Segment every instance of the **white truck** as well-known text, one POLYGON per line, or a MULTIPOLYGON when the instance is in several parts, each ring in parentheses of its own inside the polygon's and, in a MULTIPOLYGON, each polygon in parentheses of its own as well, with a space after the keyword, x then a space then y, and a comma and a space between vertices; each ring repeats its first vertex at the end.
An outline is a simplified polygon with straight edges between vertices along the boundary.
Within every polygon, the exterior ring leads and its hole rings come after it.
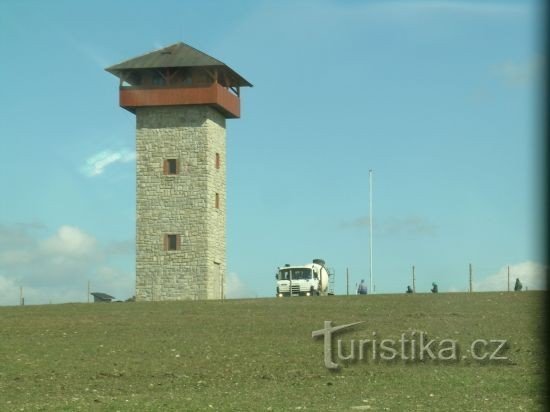
POLYGON ((277 282, 276 297, 295 296, 308 296, 331 295, 334 293, 329 286, 330 281, 334 273, 325 266, 325 261, 321 259, 314 259, 311 264, 300 265, 300 266, 286 264, 284 267, 279 267, 276 276, 277 282))

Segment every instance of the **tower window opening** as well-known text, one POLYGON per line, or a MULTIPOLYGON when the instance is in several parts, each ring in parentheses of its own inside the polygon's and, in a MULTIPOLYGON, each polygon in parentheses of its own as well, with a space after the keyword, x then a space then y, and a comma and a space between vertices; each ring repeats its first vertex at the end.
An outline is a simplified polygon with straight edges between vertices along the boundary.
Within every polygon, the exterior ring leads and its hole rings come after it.
POLYGON ((215 208, 218 209, 220 208, 220 204, 219 193, 216 193, 215 196, 215 208))
POLYGON ((164 249, 168 251, 173 251, 180 250, 180 235, 174 234, 166 234, 164 238, 164 249))
POLYGON ((216 169, 220 169, 220 154, 218 153, 216 153, 215 158, 215 165, 216 169))
POLYGON ((166 175, 177 175, 179 172, 178 163, 177 159, 166 159, 164 162, 164 167, 163 167, 165 176, 166 175))

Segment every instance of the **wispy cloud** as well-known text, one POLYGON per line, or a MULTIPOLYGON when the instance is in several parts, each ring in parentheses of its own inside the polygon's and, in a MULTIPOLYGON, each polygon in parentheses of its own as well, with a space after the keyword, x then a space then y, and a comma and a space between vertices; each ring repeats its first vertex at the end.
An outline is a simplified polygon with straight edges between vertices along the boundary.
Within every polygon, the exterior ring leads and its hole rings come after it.
POLYGON ((109 55, 105 49, 103 52, 98 44, 92 44, 78 37, 77 34, 59 26, 51 27, 51 29, 59 33, 59 38, 66 42, 78 53, 85 58, 93 63, 99 68, 103 69, 109 65, 109 59, 104 56, 109 55))
POLYGON ((84 165, 81 169, 82 173, 89 177, 93 177, 101 175, 108 166, 118 163, 126 163, 134 161, 136 157, 136 152, 125 149, 116 151, 112 150, 105 150, 93 155, 86 160, 84 165))
POLYGON ((507 61, 495 66, 493 70, 496 76, 502 80, 507 84, 511 86, 520 86, 528 84, 537 80, 544 72, 544 59, 541 57, 536 57, 529 60, 523 61, 507 61))
POLYGON ((131 254, 135 253, 135 248, 136 246, 135 239, 131 239, 133 240, 116 241, 109 244, 104 248, 105 252, 111 255, 124 255, 131 254))
MULTIPOLYGON (((379 222, 373 222, 373 231, 380 235, 402 235, 431 236, 437 234, 437 226, 425 218, 417 216, 409 216, 407 217, 399 217, 387 218, 379 222)), ((369 217, 363 216, 351 221, 341 223, 342 228, 369 228, 369 217)))
POLYGON ((341 228, 368 228, 370 223, 368 217, 360 217, 353 220, 343 222, 340 224, 341 228))
POLYGON ((385 233, 392 234, 403 234, 426 235, 434 235, 437 229, 436 225, 424 218, 416 216, 409 217, 388 219, 383 227, 385 233))
POLYGON ((227 298, 249 298, 254 296, 255 294, 245 282, 241 280, 239 276, 235 273, 229 273, 226 280, 226 292, 225 294, 227 298))
MULTIPOLYGON (((531 290, 542 290, 547 288, 546 279, 548 268, 547 266, 531 261, 526 261, 519 263, 510 265, 510 286, 513 291, 513 289, 516 278, 519 278, 524 288, 531 290)), ((473 286, 475 291, 506 291, 508 287, 508 266, 504 266, 497 272, 492 274, 477 282, 474 282, 473 286)))

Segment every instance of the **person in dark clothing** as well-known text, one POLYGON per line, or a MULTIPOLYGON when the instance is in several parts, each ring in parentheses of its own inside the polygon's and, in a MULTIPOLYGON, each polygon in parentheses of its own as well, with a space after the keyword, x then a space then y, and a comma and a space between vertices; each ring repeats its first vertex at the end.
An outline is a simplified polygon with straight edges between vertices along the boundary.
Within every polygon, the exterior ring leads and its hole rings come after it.
POLYGON ((433 281, 432 286, 431 292, 434 293, 438 293, 438 287, 436 283, 434 282, 433 281))
POLYGON ((515 286, 514 287, 514 291, 521 291, 523 287, 521 282, 520 282, 519 278, 516 278, 515 286))
POLYGON ((364 280, 361 280, 361 282, 358 287, 357 290, 357 294, 359 295, 363 295, 367 294, 367 287, 364 282, 364 280))
POLYGON ((413 293, 413 291, 411 287, 409 286, 407 286, 407 288, 406 293, 408 294, 413 293))

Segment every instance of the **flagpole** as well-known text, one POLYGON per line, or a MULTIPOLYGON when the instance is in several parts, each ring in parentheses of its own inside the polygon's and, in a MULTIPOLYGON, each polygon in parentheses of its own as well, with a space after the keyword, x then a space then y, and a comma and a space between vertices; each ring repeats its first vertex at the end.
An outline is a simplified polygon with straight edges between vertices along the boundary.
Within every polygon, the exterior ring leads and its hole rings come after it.
POLYGON ((372 242, 373 244, 372 231, 373 233, 372 214, 372 168, 369 171, 369 241, 370 269, 369 273, 370 287, 370 293, 374 293, 373 284, 373 247, 372 242))

